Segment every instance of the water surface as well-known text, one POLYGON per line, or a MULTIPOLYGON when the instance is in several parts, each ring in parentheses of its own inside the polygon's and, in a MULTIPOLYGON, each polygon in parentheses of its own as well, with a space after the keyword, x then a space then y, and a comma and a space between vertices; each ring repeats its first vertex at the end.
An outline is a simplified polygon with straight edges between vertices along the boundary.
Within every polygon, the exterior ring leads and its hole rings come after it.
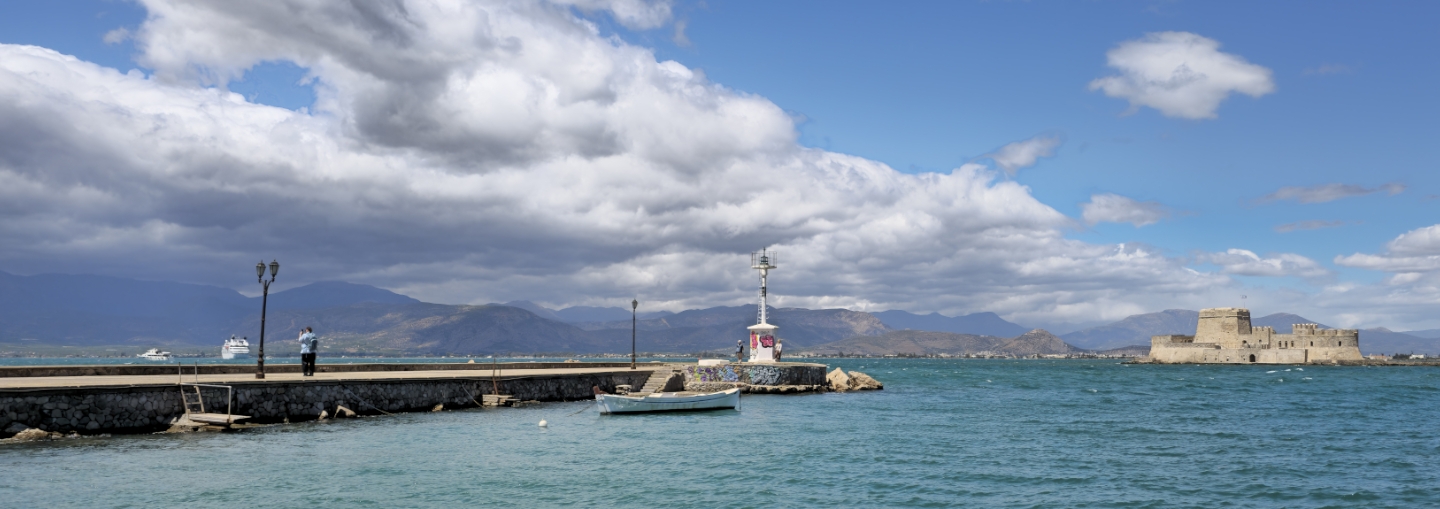
POLYGON ((847 394, 745 396, 742 411, 599 417, 588 402, 553 403, 531 408, 439 412, 276 426, 241 433, 122 436, 0 446, 0 497, 6 507, 175 507, 180 505, 418 507, 521 506, 717 507, 721 506, 1052 507, 1440 507, 1439 368, 1411 367, 1130 366, 1091 360, 965 360, 841 359, 822 362, 866 372, 886 383, 885 391, 847 394))

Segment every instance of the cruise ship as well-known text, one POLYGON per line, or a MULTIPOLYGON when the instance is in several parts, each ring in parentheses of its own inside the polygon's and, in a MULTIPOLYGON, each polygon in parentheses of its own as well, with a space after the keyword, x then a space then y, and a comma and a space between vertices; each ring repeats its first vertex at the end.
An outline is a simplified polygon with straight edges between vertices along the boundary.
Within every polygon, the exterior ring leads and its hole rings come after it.
POLYGON ((246 337, 237 338, 233 335, 225 341, 221 348, 221 353, 222 359, 228 359, 246 358, 250 357, 250 351, 248 342, 246 337))

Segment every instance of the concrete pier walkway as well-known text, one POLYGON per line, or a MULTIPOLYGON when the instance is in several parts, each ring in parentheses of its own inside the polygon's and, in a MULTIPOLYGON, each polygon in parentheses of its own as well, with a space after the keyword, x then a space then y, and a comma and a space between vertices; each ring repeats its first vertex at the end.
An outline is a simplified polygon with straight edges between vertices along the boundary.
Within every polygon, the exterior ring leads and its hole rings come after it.
MULTIPOLYGON (((250 384, 287 384, 317 382, 413 381, 418 380, 489 380, 493 374, 490 366, 476 363, 474 369, 457 369, 410 371, 365 371, 317 372, 314 376, 306 377, 297 372, 266 373, 266 379, 256 379, 253 373, 198 374, 199 383, 227 385, 250 384)), ((196 383, 197 376, 190 373, 162 375, 108 375, 0 377, 0 391, 16 390, 162 386, 176 386, 177 382, 196 383)), ((631 372, 628 367, 587 367, 578 362, 581 367, 565 368, 519 368, 501 369, 499 373, 501 380, 544 376, 621 373, 631 372)), ((647 374, 659 367, 655 365, 640 364, 635 371, 647 374)))

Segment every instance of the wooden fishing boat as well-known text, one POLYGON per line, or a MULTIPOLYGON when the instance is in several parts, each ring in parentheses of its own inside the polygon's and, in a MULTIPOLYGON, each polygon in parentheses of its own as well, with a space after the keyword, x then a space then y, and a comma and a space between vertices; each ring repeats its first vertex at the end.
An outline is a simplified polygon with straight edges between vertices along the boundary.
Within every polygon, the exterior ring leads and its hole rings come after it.
POLYGON ((663 392, 647 394, 631 394, 623 395, 606 393, 595 388, 595 397, 601 414, 618 413, 629 413, 734 409, 739 408, 740 390, 736 388, 710 393, 688 392, 663 392))

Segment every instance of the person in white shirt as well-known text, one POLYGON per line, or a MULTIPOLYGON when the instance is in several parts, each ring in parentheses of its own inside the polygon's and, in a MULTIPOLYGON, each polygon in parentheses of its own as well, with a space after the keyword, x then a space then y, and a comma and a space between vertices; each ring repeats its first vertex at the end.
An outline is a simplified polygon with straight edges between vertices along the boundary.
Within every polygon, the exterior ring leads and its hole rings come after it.
POLYGON ((301 331, 299 339, 301 346, 302 376, 313 376, 315 368, 316 354, 318 351, 318 338, 313 332, 312 327, 307 327, 301 331))

